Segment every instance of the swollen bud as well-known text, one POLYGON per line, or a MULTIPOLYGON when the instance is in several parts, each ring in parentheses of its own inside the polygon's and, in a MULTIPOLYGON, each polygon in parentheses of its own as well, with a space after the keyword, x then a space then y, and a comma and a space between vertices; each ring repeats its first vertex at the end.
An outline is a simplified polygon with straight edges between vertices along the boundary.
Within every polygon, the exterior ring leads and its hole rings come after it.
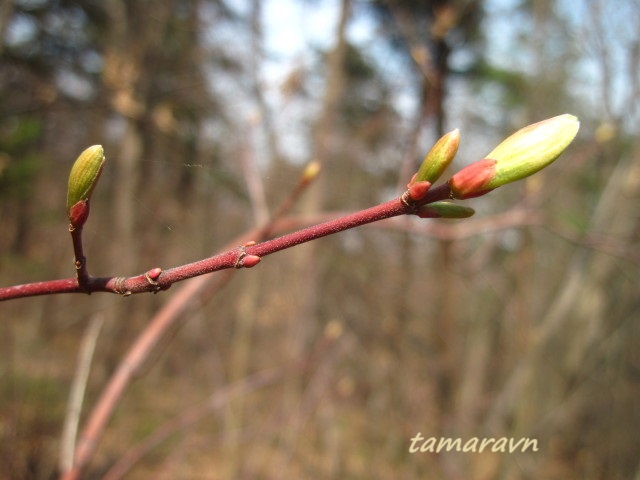
POLYGON ((418 209, 417 215, 421 218, 467 218, 475 214, 475 210, 471 208, 449 202, 440 201, 438 202, 434 202, 423 206, 418 209))
POLYGON ((420 168, 411 181, 409 186, 416 182, 422 181, 426 181, 432 184, 438 179, 449 165, 455 156, 457 152, 460 140, 460 134, 457 128, 439 139, 425 157, 420 168))
MULTIPOLYGON (((99 145, 94 145, 83 151, 77 159, 72 167, 69 177, 67 203, 67 213, 71 221, 72 209, 77 208, 81 208, 79 202, 88 203, 89 199, 101 173, 105 160, 103 148, 99 145)), ((88 216, 88 207, 86 213, 88 216)), ((78 217, 78 215, 73 216, 78 217)))
POLYGON ((470 165, 454 175, 449 182, 454 198, 469 198, 481 195, 500 186, 522 179, 542 169, 557 159, 573 140, 579 129, 579 121, 574 115, 564 114, 528 126, 518 131, 499 144, 485 159, 470 165))
POLYGON ((564 114, 528 126, 518 131, 499 144, 487 157, 496 160, 496 175, 490 183, 489 188, 496 188, 507 183, 519 180, 539 171, 557 159, 560 155, 574 139, 579 129, 580 124, 576 116, 564 114))

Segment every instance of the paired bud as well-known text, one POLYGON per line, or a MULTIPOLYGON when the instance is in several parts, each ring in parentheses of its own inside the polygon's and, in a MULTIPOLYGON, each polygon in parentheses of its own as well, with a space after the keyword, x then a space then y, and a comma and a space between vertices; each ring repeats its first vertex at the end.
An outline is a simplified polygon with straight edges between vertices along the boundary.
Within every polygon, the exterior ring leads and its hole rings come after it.
POLYGON ((458 219, 471 217, 475 212, 475 210, 471 208, 449 202, 442 201, 438 201, 423 206, 418 209, 417 215, 421 218, 456 218, 458 219))
POLYGON ((579 121, 575 116, 564 114, 528 126, 518 131, 503 141, 484 159, 474 163, 461 170, 452 177, 449 182, 454 198, 463 199, 480 196, 498 187, 521 179, 533 174, 550 164, 563 152, 576 136, 579 128, 579 121))
POLYGON ((88 148, 82 152, 73 165, 69 176, 67 202, 67 212, 70 222, 73 227, 77 227, 82 226, 88 217, 89 213, 89 199, 96 185, 102 170, 105 160, 103 148, 99 145, 95 145, 88 148))
POLYGON ((408 186, 409 187, 415 183, 423 181, 433 184, 442 174, 452 161, 457 152, 460 140, 460 133, 457 128, 439 139, 425 157, 418 171, 411 180, 408 186))

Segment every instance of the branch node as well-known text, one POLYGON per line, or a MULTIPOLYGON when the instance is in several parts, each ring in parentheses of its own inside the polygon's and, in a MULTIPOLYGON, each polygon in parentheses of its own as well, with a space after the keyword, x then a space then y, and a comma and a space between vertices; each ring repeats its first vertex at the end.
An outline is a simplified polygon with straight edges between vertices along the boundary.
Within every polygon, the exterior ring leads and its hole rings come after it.
POLYGON ((247 255, 244 244, 238 247, 239 253, 234 265, 234 268, 239 269, 243 267, 243 260, 246 256, 247 255))
POLYGON ((401 202, 409 211, 409 213, 413 213, 413 214, 417 213, 418 209, 418 208, 415 202, 411 197, 409 191, 410 190, 408 190, 404 192, 400 198, 401 202))
POLYGON ((124 297, 131 295, 132 292, 126 288, 126 284, 127 278, 125 277, 118 277, 114 278, 114 291, 124 297))
POLYGON ((162 289, 157 280, 162 272, 161 268, 156 267, 146 272, 144 276, 148 283, 153 286, 153 293, 156 293, 162 289))
POLYGON ((86 257, 82 256, 82 257, 76 259, 74 263, 75 267, 76 270, 79 271, 85 267, 86 263, 86 257))

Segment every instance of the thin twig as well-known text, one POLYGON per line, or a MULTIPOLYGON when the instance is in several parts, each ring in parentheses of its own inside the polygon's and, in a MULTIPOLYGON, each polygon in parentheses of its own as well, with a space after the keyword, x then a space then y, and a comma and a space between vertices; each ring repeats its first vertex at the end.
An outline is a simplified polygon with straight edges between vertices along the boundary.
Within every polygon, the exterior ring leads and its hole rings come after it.
POLYGON ((84 254, 82 240, 82 236, 83 226, 75 226, 70 224, 69 229, 72 239, 75 260, 74 262, 78 284, 81 289, 88 289, 91 281, 91 278, 88 272, 86 258, 84 254))
POLYGON ((245 395, 260 388, 273 384, 283 377, 282 371, 273 369, 259 372, 225 387, 210 395, 208 399, 161 425, 155 432, 134 448, 128 449, 125 455, 118 460, 107 472, 101 480, 118 480, 128 473, 146 454, 164 442, 178 431, 186 429, 214 411, 229 403, 234 398, 245 395))
POLYGON ((78 425, 91 364, 96 344, 104 319, 100 313, 92 317, 86 329, 82 339, 80 351, 78 357, 78 362, 70 392, 61 439, 60 456, 59 461, 60 471, 66 471, 72 468, 78 425))
MULTIPOLYGON (((293 375, 297 375, 314 378, 318 375, 311 370, 327 372, 327 363, 334 364, 353 346, 349 338, 345 338, 341 328, 337 329, 327 328, 302 361, 291 363, 282 368, 264 370, 250 375, 219 390, 211 395, 204 401, 159 426, 156 430, 138 445, 131 448, 107 471, 101 480, 118 480, 132 468, 147 454, 173 435, 190 427, 237 397, 243 396, 258 389, 273 385, 283 381, 293 375)), ((310 410, 310 404, 305 410, 307 414, 310 410)), ((281 424, 284 418, 277 423, 281 424)))
POLYGON ((0 289, 0 301, 47 294, 107 292, 120 294, 124 296, 147 292, 156 292, 167 289, 174 283, 202 275, 226 269, 254 266, 260 258, 319 238, 395 216, 415 213, 418 206, 450 198, 450 189, 448 184, 444 184, 429 191, 423 200, 412 205, 407 205, 400 197, 373 207, 313 226, 253 245, 243 245, 205 259, 163 271, 156 267, 142 274, 131 277, 89 277, 86 285, 81 286, 75 278, 33 283, 9 287, 0 289), (255 260, 250 263, 246 260, 251 258, 255 260))

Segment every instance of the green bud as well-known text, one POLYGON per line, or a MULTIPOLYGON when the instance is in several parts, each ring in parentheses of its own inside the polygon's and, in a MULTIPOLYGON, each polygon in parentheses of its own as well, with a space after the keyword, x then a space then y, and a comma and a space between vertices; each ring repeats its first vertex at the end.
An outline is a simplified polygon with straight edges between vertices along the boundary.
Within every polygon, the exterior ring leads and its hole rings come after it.
POLYGON ((69 177, 67 203, 67 214, 70 215, 72 208, 80 201, 88 202, 89 199, 102 171, 105 160, 103 148, 101 145, 94 145, 83 151, 77 159, 72 167, 69 177))
POLYGON ((481 196, 498 187, 521 179, 533 174, 550 164, 563 152, 576 136, 579 128, 579 120, 574 116, 566 114, 551 118, 535 124, 530 125, 518 131, 506 139, 482 160, 472 163, 455 174, 449 181, 453 197, 459 199, 466 199, 481 196))
POLYGON ((475 213, 474 209, 464 206, 449 202, 441 201, 428 204, 419 208, 417 215, 421 218, 467 218, 471 216, 475 213))
POLYGON ((416 182, 423 181, 427 181, 433 184, 442 174, 449 165, 455 156, 457 152, 460 140, 460 134, 457 128, 439 139, 425 157, 417 173, 411 180, 410 185, 416 182))
POLYGON ((578 132, 580 124, 576 116, 564 114, 528 126, 518 131, 506 139, 485 157, 496 161, 494 177, 484 186, 488 189, 493 189, 508 183, 519 180, 535 173, 548 165, 558 158, 573 140, 578 132))

